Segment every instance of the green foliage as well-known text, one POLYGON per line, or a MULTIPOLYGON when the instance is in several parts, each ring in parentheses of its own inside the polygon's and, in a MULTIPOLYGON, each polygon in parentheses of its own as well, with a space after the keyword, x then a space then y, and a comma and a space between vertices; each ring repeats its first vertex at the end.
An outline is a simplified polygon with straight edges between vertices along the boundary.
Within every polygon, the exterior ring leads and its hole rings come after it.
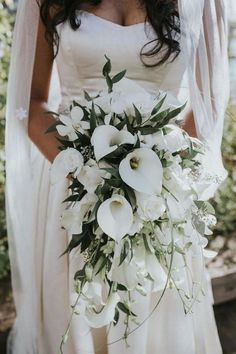
POLYGON ((215 235, 220 234, 227 237, 230 233, 235 233, 236 238, 236 107, 230 107, 226 115, 225 130, 222 146, 224 161, 225 166, 229 173, 228 177, 222 185, 216 195, 215 200, 215 204, 216 216, 218 220, 218 223, 215 229, 215 235))
POLYGON ((8 253, 7 242, 6 224, 5 219, 5 215, 4 208, 5 210, 4 187, 5 179, 4 156, 4 138, 5 116, 6 97, 7 81, 9 64, 10 56, 10 49, 12 37, 12 31, 14 20, 14 14, 10 13, 1 3, 0 6, 0 280, 8 276, 10 270, 8 253))

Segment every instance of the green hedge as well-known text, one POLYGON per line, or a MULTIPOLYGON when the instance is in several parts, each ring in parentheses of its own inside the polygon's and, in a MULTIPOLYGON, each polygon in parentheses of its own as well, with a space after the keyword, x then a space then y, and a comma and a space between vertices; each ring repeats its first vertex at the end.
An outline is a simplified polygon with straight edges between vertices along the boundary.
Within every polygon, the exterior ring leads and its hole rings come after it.
POLYGON ((224 161, 225 166, 228 171, 228 177, 222 185, 216 194, 214 202, 215 206, 218 223, 215 229, 214 234, 216 235, 220 234, 226 237, 230 234, 234 233, 236 238, 236 107, 231 106, 226 114, 225 129, 222 146, 224 161))
POLYGON ((10 14, 7 9, 3 8, 3 4, 0 4, 0 279, 8 276, 10 271, 8 254, 7 241, 7 237, 5 217, 5 213, 4 211, 5 207, 4 190, 5 177, 4 162, 4 138, 5 116, 6 95, 7 79, 7 75, 9 66, 10 52, 10 48, 12 37, 12 31, 14 19, 14 14, 10 14))

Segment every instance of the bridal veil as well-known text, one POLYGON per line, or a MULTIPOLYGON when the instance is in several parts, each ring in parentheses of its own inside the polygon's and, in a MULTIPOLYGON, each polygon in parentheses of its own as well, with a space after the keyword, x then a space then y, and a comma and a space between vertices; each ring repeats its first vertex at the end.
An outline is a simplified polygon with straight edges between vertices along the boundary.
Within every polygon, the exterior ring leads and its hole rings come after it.
MULTIPOLYGON (((16 22, 14 31, 7 99, 6 126, 6 205, 10 255, 12 274, 12 281, 17 317, 9 341, 9 353, 20 354, 37 354, 38 311, 37 304, 37 285, 35 279, 34 231, 36 226, 34 217, 37 206, 38 180, 43 172, 42 166, 45 159, 29 139, 27 127, 32 75, 39 17, 39 10, 36 0, 19 0, 16 22)), ((188 72, 189 89, 196 127, 199 138, 205 143, 212 158, 212 166, 208 165, 209 173, 216 174, 223 180, 226 175, 222 162, 220 149, 223 129, 224 115, 228 100, 229 93, 227 51, 227 17, 226 0, 179 0, 179 8, 182 34, 181 39, 181 49, 184 55, 188 72)), ((51 91, 51 103, 55 108, 60 93, 52 78, 51 91)), ((217 186, 213 186, 209 196, 214 192, 217 186)), ((54 71, 56 77, 56 67, 54 71)))

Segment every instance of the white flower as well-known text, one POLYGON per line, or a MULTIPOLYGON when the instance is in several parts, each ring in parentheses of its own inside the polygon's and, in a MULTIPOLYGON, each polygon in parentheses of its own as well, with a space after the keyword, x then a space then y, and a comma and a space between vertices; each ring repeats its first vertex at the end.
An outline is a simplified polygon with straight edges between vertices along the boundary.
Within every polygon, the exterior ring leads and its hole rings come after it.
POLYGON ((87 165, 83 166, 77 178, 78 178, 79 182, 83 184, 85 189, 89 193, 93 193, 99 185, 103 183, 103 179, 107 174, 103 169, 102 171, 94 160, 90 159, 86 164, 87 165))
POLYGON ((133 222, 131 227, 128 233, 128 234, 132 236, 139 232, 140 232, 143 227, 143 221, 139 216, 137 212, 135 214, 134 212, 133 218, 133 222))
POLYGON ((139 148, 128 154, 121 162, 119 166, 119 172, 122 179, 125 183, 137 191, 151 195, 157 195, 161 193, 162 187, 162 180, 163 170, 161 162, 158 156, 151 149, 145 148, 139 148))
POLYGON ((140 242, 134 246, 134 254, 133 259, 138 269, 137 273, 139 278, 139 281, 145 288, 146 284, 146 279, 149 273, 153 281, 152 284, 152 291, 157 291, 164 288, 167 280, 167 276, 163 268, 160 263, 155 254, 148 251, 146 249, 143 241, 140 240, 140 242))
POLYGON ((180 150, 184 150, 189 147, 188 140, 185 138, 183 130, 177 126, 173 124, 169 124, 164 127, 168 133, 166 134, 165 135, 163 130, 161 130, 153 134, 148 135, 144 136, 144 141, 145 139, 146 144, 152 148, 155 144, 159 150, 164 150, 169 151, 172 153, 176 152, 180 150))
POLYGON ((97 220, 100 227, 103 231, 106 234, 116 241, 118 242, 127 234, 130 229, 133 222, 133 212, 131 207, 127 200, 122 196, 115 193, 112 197, 104 201, 100 206, 97 213, 97 220))
POLYGON ((125 259, 121 265, 119 265, 120 261, 120 257, 116 257, 113 262, 111 272, 110 270, 109 278, 110 280, 118 283, 123 285, 124 286, 129 290, 134 290, 138 284, 139 280, 137 276, 138 269, 133 259, 129 260, 125 259))
POLYGON ((89 213, 94 207, 98 200, 97 196, 95 194, 91 194, 87 193, 77 204, 76 202, 76 206, 69 209, 64 210, 61 217, 61 226, 68 231, 70 235, 77 234, 81 234, 82 232, 82 226, 83 222, 87 220, 89 213))
POLYGON ((51 166, 51 183, 55 184, 56 183, 62 180, 67 177, 67 175, 71 172, 73 172, 74 176, 76 177, 80 172, 83 165, 84 161, 82 154, 77 150, 73 148, 67 148, 67 149, 60 152, 58 154, 55 158, 51 166))
POLYGON ((21 107, 22 108, 20 108, 16 110, 16 118, 20 119, 18 120, 23 120, 27 118, 28 116, 28 114, 26 110, 21 107))
POLYGON ((162 216, 165 211, 166 207, 163 198, 155 195, 149 196, 145 194, 138 192, 136 192, 136 197, 138 208, 137 212, 141 219, 147 221, 152 221, 157 220, 162 216))
POLYGON ((83 121, 84 114, 83 109, 78 106, 74 106, 76 107, 73 107, 70 113, 70 117, 69 117, 65 115, 60 115, 59 118, 63 125, 60 124, 56 126, 58 133, 62 136, 68 136, 69 140, 73 141, 77 139, 76 131, 77 131, 83 134, 86 130, 90 129, 90 125, 89 122, 83 121))
POLYGON ((136 106, 145 119, 146 115, 150 115, 155 103, 155 98, 151 95, 142 87, 136 83, 132 80, 125 78, 119 82, 114 86, 113 90, 115 94, 113 97, 112 108, 121 113, 125 111, 128 116, 130 115, 134 116, 135 112, 134 111, 134 105, 136 106))
POLYGON ((136 139, 135 138, 132 134, 127 131, 124 130, 120 131, 116 128, 113 126, 107 125, 103 125, 98 127, 94 130, 94 131, 91 138, 91 143, 94 147, 94 151, 97 161, 101 159, 105 156, 116 150, 120 145, 125 144, 135 144, 136 139))
POLYGON ((92 104, 94 104, 94 107, 96 114, 101 114, 99 107, 104 111, 106 115, 108 115, 113 112, 111 108, 111 104, 112 94, 114 93, 109 93, 101 91, 99 96, 95 98, 87 104, 90 109, 92 108, 92 104))
POLYGON ((108 300, 101 312, 97 313, 92 309, 91 310, 87 308, 84 315, 87 322, 92 328, 99 328, 108 325, 112 322, 113 319, 115 314, 115 310, 116 306, 120 299, 120 297, 117 292, 112 292, 108 299, 108 300))

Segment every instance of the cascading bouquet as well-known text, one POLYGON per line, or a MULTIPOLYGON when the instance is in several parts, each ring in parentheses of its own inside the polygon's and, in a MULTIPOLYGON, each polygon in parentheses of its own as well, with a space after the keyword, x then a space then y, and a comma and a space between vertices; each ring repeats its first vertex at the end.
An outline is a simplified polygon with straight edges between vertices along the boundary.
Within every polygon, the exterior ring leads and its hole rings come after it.
MULTIPOLYGON (((111 324, 117 325, 121 312, 125 318, 125 327, 124 340, 128 337, 130 330, 129 321, 140 325, 138 316, 133 311, 135 292, 145 296, 156 291, 158 304, 168 287, 179 293, 186 313, 190 311, 202 290, 201 280, 193 280, 191 274, 191 259, 200 258, 204 255, 207 240, 206 235, 212 234, 209 227, 215 224, 214 210, 210 204, 204 200, 204 191, 211 182, 205 177, 202 163, 204 156, 204 147, 198 139, 190 137, 181 127, 180 113, 184 108, 169 94, 161 92, 154 96, 148 93, 133 82, 125 78, 125 70, 111 77, 111 61, 106 57, 107 61, 103 68, 103 74, 109 90, 100 92, 96 97, 91 97, 86 91, 83 99, 77 102, 73 101, 64 113, 56 114, 56 122, 47 132, 57 131, 60 135, 61 150, 51 166, 51 182, 56 183, 69 175, 71 180, 68 197, 64 202, 66 206, 61 218, 61 226, 72 236, 66 253, 76 249, 83 255, 83 266, 79 268, 74 277, 77 296, 72 313, 80 313, 91 327, 100 327, 111 324)), ((67 340, 69 327, 63 338, 62 345, 67 340)))

